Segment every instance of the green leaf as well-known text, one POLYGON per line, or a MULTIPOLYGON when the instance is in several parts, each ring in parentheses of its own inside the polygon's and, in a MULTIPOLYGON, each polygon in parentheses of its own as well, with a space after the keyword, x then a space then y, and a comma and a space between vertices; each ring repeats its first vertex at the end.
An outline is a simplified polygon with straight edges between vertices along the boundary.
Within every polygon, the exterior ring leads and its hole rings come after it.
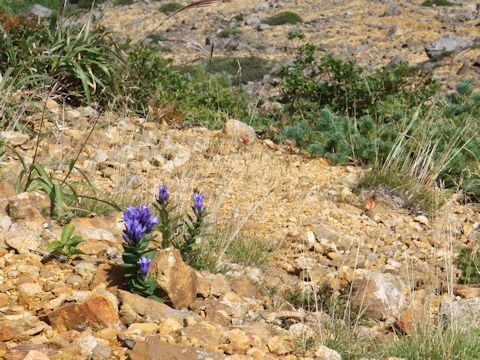
POLYGON ((72 225, 68 224, 64 226, 62 231, 61 238, 63 242, 67 242, 72 236, 75 230, 75 227, 72 225))
POLYGON ((50 251, 60 249, 61 249, 65 246, 64 245, 61 241, 57 240, 52 242, 48 245, 47 250, 50 251))

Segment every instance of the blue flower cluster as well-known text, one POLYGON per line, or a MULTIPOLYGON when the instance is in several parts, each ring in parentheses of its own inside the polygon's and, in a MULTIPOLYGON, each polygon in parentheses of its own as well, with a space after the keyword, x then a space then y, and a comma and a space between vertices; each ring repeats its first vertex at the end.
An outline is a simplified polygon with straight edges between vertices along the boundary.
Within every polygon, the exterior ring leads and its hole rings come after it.
POLYGON ((137 243, 158 223, 158 219, 156 216, 152 216, 148 207, 144 205, 140 205, 137 209, 133 206, 129 206, 125 211, 123 215, 123 219, 125 224, 125 229, 122 235, 124 240, 129 244, 133 245, 137 243))

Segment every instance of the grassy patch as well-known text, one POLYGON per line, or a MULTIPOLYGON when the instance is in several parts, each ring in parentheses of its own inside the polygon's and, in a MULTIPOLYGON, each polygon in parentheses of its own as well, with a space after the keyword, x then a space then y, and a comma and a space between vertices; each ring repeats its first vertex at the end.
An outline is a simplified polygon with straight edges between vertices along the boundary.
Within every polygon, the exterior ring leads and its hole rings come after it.
POLYGON ((242 14, 238 14, 234 16, 233 19, 235 19, 237 21, 243 21, 244 19, 243 15, 242 14))
POLYGON ((206 67, 212 73, 227 73, 234 79, 236 79, 236 83, 246 83, 250 81, 261 81, 265 75, 271 72, 272 66, 268 60, 257 57, 238 58, 234 57, 225 58, 219 57, 217 58, 213 58, 210 64, 201 64, 204 66, 185 68, 186 71, 194 74, 200 69, 206 67))
POLYGON ((170 2, 168 3, 162 4, 160 7, 160 11, 166 14, 169 14, 174 12, 182 8, 183 6, 182 4, 175 2, 170 2))
POLYGON ((242 32, 240 29, 236 28, 226 28, 228 29, 224 29, 218 33, 218 37, 223 38, 228 38, 232 36, 237 36, 241 34, 242 32))
POLYGON ((462 271, 460 278, 460 282, 465 284, 476 283, 480 283, 480 257, 478 253, 471 250, 467 248, 463 248, 460 252, 455 264, 458 269, 462 271))
POLYGON ((238 238, 231 243, 226 252, 229 259, 235 263, 247 266, 254 266, 258 267, 267 264, 272 255, 274 248, 271 243, 264 240, 249 238, 238 238))
POLYGON ((389 345, 385 345, 385 352, 390 356, 409 359, 456 360, 477 360, 480 352, 480 333, 478 329, 474 329, 466 332, 459 332, 449 328, 444 330, 440 326, 439 328, 414 335, 410 337, 403 337, 395 341, 389 345))
POLYGON ((414 211, 423 211, 429 213, 435 213, 445 202, 446 198, 446 194, 440 190, 419 184, 416 180, 391 172, 370 171, 361 177, 354 191, 358 193, 363 189, 371 189, 399 197, 404 203, 404 207, 414 211))
POLYGON ((264 20, 263 22, 267 24, 272 26, 276 26, 288 24, 295 24, 303 22, 302 18, 297 14, 293 12, 288 11, 284 11, 265 19, 264 20))
POLYGON ((448 0, 427 0, 422 3, 423 6, 433 7, 448 6, 455 6, 456 4, 451 2, 448 0))

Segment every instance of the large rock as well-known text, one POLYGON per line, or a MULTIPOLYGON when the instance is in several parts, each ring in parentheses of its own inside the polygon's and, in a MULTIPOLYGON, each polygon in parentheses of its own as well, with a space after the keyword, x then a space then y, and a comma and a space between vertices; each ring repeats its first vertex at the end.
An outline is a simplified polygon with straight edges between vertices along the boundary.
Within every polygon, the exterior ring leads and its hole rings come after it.
POLYGON ((8 199, 7 212, 10 217, 14 220, 21 220, 29 218, 31 216, 33 209, 37 210, 40 214, 45 215, 49 215, 50 209, 50 199, 45 193, 38 191, 34 192, 25 192, 12 196, 8 199))
POLYGON ((252 127, 248 125, 243 122, 233 119, 226 121, 225 128, 225 132, 227 136, 247 144, 252 143, 256 140, 256 135, 255 131, 252 127))
POLYGON ((160 291, 165 297, 167 297, 174 307, 178 309, 183 308, 187 308, 195 302, 197 294, 197 279, 196 272, 183 262, 180 252, 176 249, 171 247, 167 249, 158 251, 152 262, 149 275, 155 277, 160 291))
POLYGON ((451 35, 447 35, 430 43, 425 46, 425 50, 429 58, 434 59, 440 58, 449 54, 455 51, 463 50, 472 46, 473 45, 473 41, 466 39, 459 38, 455 36, 451 35))
POLYGON ((221 360, 226 358, 222 353, 218 352, 209 351, 203 348, 170 344, 164 342, 158 337, 147 337, 145 341, 136 342, 135 346, 129 355, 131 360, 154 360, 158 359, 167 360, 221 360))
POLYGON ((97 331, 106 328, 113 328, 120 329, 122 325, 119 318, 117 309, 110 299, 101 295, 94 295, 84 303, 78 304, 79 303, 68 304, 52 312, 48 315, 48 319, 51 325, 58 331, 67 330, 72 330, 83 331, 87 328, 97 331))
POLYGON ((352 305, 360 311, 375 320, 393 320, 397 318, 406 305, 406 301, 404 291, 404 285, 400 278, 392 274, 388 273, 370 272, 368 277, 354 280, 353 284, 354 292, 352 298, 352 305))

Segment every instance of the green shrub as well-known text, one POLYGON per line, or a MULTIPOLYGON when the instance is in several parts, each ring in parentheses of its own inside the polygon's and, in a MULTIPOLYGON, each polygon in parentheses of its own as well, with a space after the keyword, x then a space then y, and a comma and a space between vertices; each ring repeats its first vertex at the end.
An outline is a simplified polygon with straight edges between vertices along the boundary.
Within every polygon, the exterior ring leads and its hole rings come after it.
POLYGON ((370 75, 364 75, 362 69, 353 61, 342 61, 329 55, 317 59, 315 55, 316 47, 312 44, 307 44, 299 48, 294 64, 285 66, 278 72, 283 81, 278 86, 281 94, 278 100, 285 104, 289 112, 305 112, 306 108, 310 112, 318 111, 327 106, 334 111, 345 115, 358 117, 365 115, 371 115, 375 117, 379 115, 392 116, 401 115, 402 111, 432 98, 439 88, 438 82, 434 80, 432 74, 423 70, 409 67, 407 62, 396 63, 391 69, 383 68, 370 75))
POLYGON ((242 32, 240 29, 236 28, 226 28, 228 29, 224 29, 218 33, 218 37, 223 38, 228 38, 232 36, 237 36, 241 34, 242 32))
POLYGON ((176 2, 170 2, 168 3, 162 4, 160 7, 160 11, 166 14, 169 14, 174 12, 182 8, 184 6, 176 2))
POLYGON ((247 100, 241 88, 232 87, 229 78, 221 74, 208 74, 203 67, 198 67, 193 74, 183 73, 171 65, 171 61, 160 58, 155 54, 153 47, 137 46, 130 51, 127 56, 126 77, 122 80, 124 96, 128 101, 128 108, 146 116, 148 105, 160 108, 169 105, 174 104, 183 116, 185 121, 196 121, 213 128, 221 127, 224 121, 231 117, 242 119, 247 117, 246 106, 247 100))
POLYGON ((366 76, 354 61, 344 62, 327 55, 319 60, 315 56, 315 47, 309 44, 301 47, 294 63, 282 68, 279 73, 281 81, 278 85, 280 94, 276 99, 284 105, 284 114, 280 116, 282 122, 270 124, 278 128, 276 138, 281 141, 289 140, 312 155, 325 157, 337 164, 353 163, 372 166, 417 180, 420 186, 430 187, 441 181, 447 188, 460 188, 474 199, 480 199, 480 144, 477 135, 480 130, 480 93, 474 93, 472 83, 467 81, 459 82, 457 91, 447 96, 438 94, 439 86, 430 74, 420 69, 410 68, 407 63, 399 63, 388 69, 384 68, 366 76))
POLYGON ((301 17, 297 14, 293 12, 289 11, 284 11, 265 19, 264 20, 263 22, 269 25, 274 26, 289 24, 295 24, 300 23, 303 21, 301 17))

